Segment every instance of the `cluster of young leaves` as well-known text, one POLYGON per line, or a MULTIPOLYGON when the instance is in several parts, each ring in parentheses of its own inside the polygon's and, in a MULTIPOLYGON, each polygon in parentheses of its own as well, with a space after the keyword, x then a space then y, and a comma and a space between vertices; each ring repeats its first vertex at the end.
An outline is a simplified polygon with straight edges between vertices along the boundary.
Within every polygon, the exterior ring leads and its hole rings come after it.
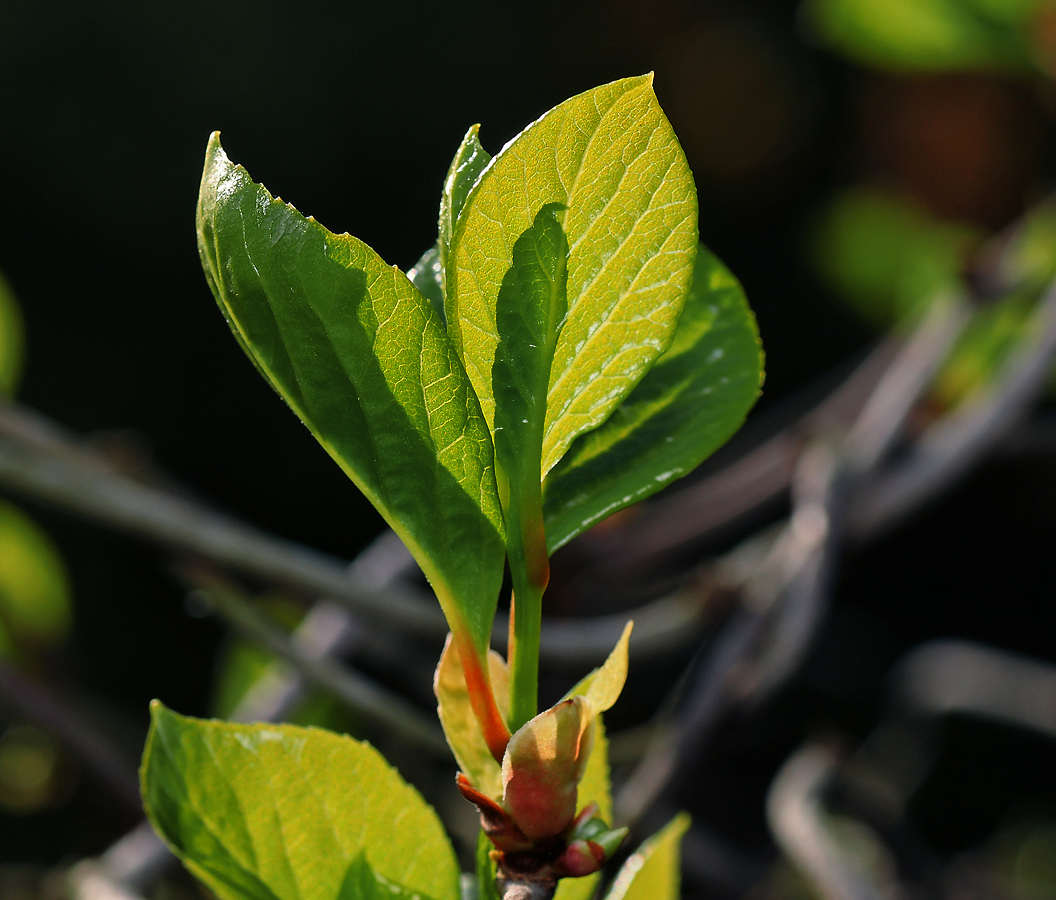
MULTIPOLYGON (((62 558, 50 539, 35 522, 10 503, 0 500, 0 658, 24 660, 35 653, 55 647, 66 637, 71 623, 72 611, 70 582, 62 558)), ((24 349, 24 332, 20 309, 4 278, 0 274, 0 398, 12 397, 21 378, 24 349)))
POLYGON ((1041 71, 1053 75, 1053 29, 1055 21, 1050 0, 805 0, 804 19, 816 35, 828 46, 866 65, 904 72, 929 72, 959 70, 987 70, 1003 72, 1041 71))
MULTIPOLYGON (((966 294, 965 276, 972 256, 983 241, 982 231, 967 224, 940 221, 905 196, 881 189, 860 187, 845 191, 831 201, 819 218, 810 243, 810 253, 816 269, 834 294, 877 329, 909 327, 934 303, 947 302, 954 294, 966 294)), ((973 312, 973 318, 933 381, 931 397, 939 408, 949 408, 968 398, 994 379, 1025 332, 1025 327, 1039 294, 1056 274, 1056 204, 1050 201, 1037 205, 1025 219, 1022 228, 1004 252, 1005 268, 997 280, 1012 286, 1005 294, 973 312)))
MULTIPOLYGON (((491 709, 473 709, 477 727, 491 719, 505 736, 481 733, 496 760, 511 732, 535 714, 534 697, 511 689, 509 709, 498 709, 487 651, 506 558, 517 585, 545 588, 549 554, 603 517, 647 496, 693 468, 736 431, 757 396, 762 376, 759 338, 739 284, 697 241, 695 188, 682 151, 652 92, 651 75, 606 84, 557 105, 490 158, 471 127, 452 163, 442 194, 438 242, 406 276, 353 236, 335 234, 270 194, 227 158, 215 133, 209 142, 198 207, 199 248, 208 282, 236 338, 254 364, 405 542, 429 580, 448 619, 466 685, 486 685, 491 709)), ((364 743, 289 726, 237 726, 183 719, 156 705, 142 773, 146 807, 160 835, 220 896, 257 898, 316 897, 458 896, 453 854, 432 813, 364 743), (421 883, 414 865, 426 842, 430 882, 421 883), (391 793, 405 817, 381 810, 391 793), (290 830, 308 836, 287 847, 290 830)), ((580 810, 593 800, 611 818, 604 734, 600 719, 575 804, 580 810)), ((632 896, 639 873, 662 872, 679 833, 675 827, 625 875, 619 896, 632 896)), ((588 878, 561 882, 560 900, 584 899, 594 889, 588 878)))

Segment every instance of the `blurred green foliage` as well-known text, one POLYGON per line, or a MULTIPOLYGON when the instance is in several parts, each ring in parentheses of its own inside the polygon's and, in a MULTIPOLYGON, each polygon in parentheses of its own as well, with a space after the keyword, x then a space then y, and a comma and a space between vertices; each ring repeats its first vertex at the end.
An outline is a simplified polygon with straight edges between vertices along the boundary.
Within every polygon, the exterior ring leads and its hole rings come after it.
POLYGON ((1039 15, 1047 0, 807 0, 803 12, 807 26, 825 45, 865 65, 902 71, 937 71, 975 69, 1012 71, 1043 67, 1039 15))
MULTIPOLYGON (((982 242, 982 232, 970 225, 944 222, 932 216, 910 198, 876 188, 857 187, 839 194, 819 216, 807 249, 818 273, 835 295, 875 328, 905 327, 918 318, 931 303, 964 290, 964 271, 969 255, 982 242)), ((941 409, 956 405, 988 382, 1001 366, 1023 334, 1024 325, 1042 288, 1056 275, 1056 202, 1048 200, 1033 208, 1001 254, 996 280, 1007 287, 996 300, 978 309, 933 383, 932 399, 941 409)))
POLYGON ((71 619, 71 594, 69 581, 63 561, 50 539, 32 520, 11 504, 0 500, 0 657, 12 656, 17 649, 45 649, 61 642, 69 630, 71 619))
POLYGON ((21 312, 5 279, 0 272, 0 396, 10 397, 16 392, 21 375, 24 350, 24 330, 21 312))

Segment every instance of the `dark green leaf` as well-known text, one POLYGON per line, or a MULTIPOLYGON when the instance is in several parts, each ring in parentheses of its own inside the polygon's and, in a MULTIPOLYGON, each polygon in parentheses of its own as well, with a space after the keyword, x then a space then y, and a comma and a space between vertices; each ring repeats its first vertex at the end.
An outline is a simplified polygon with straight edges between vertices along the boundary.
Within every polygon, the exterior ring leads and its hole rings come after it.
POLYGON ((471 387, 438 318, 404 274, 386 265, 368 246, 348 235, 335 235, 253 183, 244 169, 229 162, 215 134, 209 143, 198 208, 199 250, 210 286, 235 335, 258 368, 406 543, 436 591, 454 632, 468 632, 481 655, 487 647, 503 569, 502 523, 495 485, 490 436, 471 387))
POLYGON ((397 885, 397 898, 415 894, 436 900, 457 900, 459 872, 454 853, 434 812, 369 745, 324 731, 284 725, 243 725, 178 717, 155 700, 141 775, 144 803, 153 825, 188 868, 222 900, 368 900, 387 895, 375 886, 397 885))
POLYGON ((558 341, 549 380, 542 460, 544 476, 578 435, 599 425, 633 388, 670 341, 690 283, 697 242, 696 193, 686 159, 652 91, 652 75, 616 81, 571 98, 545 114, 504 147, 480 177, 458 221, 446 273, 448 325, 489 424, 494 424, 493 367, 500 339, 496 318, 498 293, 513 262, 514 243, 531 226, 543 205, 558 203, 567 208, 561 219, 569 246, 567 293, 569 310, 558 341))
POLYGON ((762 354, 755 323, 739 284, 718 259, 702 246, 698 252, 692 287, 672 343, 632 393, 601 427, 581 437, 545 480, 544 499, 547 542, 550 553, 608 515, 646 497, 692 470, 734 433, 757 398, 762 379, 762 354))
MULTIPOLYGON (((541 208, 532 224, 514 243, 511 266, 506 272, 496 300, 496 324, 500 338, 491 375, 495 408, 494 431, 496 462, 501 495, 506 509, 507 542, 517 540, 534 524, 537 533, 542 520, 541 474, 540 469, 548 384, 553 356, 567 308, 567 242, 561 225, 556 216, 561 207, 552 204, 541 208)), ((511 567, 516 564, 522 553, 510 548, 511 567)))
POLYGON ((478 900, 501 900, 498 893, 495 883, 497 872, 497 865, 490 855, 494 847, 483 831, 479 831, 476 852, 476 870, 478 885, 478 900))

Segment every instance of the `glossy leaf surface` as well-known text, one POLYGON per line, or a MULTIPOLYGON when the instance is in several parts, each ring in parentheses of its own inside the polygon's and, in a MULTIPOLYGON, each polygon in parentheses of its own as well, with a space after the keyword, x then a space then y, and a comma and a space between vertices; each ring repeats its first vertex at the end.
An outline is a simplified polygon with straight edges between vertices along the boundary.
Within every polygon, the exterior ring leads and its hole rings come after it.
POLYGON ((661 830, 646 841, 638 851, 630 856, 621 868, 605 900, 680 900, 680 843, 690 824, 690 817, 683 812, 661 830))
POLYGON ((443 186, 438 226, 438 238, 437 247, 439 259, 442 291, 447 290, 444 272, 450 258, 450 251, 456 224, 471 190, 492 157, 483 148, 478 139, 479 125, 474 125, 469 128, 452 161, 443 186))
POLYGON ((601 427, 581 437, 545 479, 544 506, 547 543, 551 552, 612 513, 647 497, 693 469, 737 431, 757 397, 762 379, 762 354, 755 323, 739 283, 713 254, 701 247, 697 257, 692 287, 671 345, 631 394, 601 427))
POLYGON ((415 265, 406 273, 408 278, 431 305, 441 322, 446 324, 443 295, 442 278, 442 269, 438 246, 434 246, 424 253, 415 265))
POLYGON ((145 805, 153 826, 182 860, 221 900, 367 900, 384 896, 457 900, 459 871, 455 855, 434 812, 370 745, 324 731, 284 725, 244 725, 192 719, 176 715, 155 701, 141 776, 145 805))
POLYGON ((455 633, 469 634, 480 655, 487 649, 503 567, 502 523, 495 486, 490 436, 469 382, 436 314, 410 281, 354 237, 333 234, 255 184, 244 169, 229 162, 215 133, 209 142, 198 207, 199 250, 210 286, 237 339, 262 373, 406 543, 432 584, 455 633))
POLYGON ((513 260, 513 246, 546 204, 557 203, 567 208, 561 218, 568 244, 568 314, 557 345, 549 379, 542 462, 544 475, 579 434, 600 424, 633 387, 671 339, 689 283, 697 242, 696 193, 686 159, 652 91, 652 76, 640 76, 601 86, 563 102, 525 129, 493 159, 470 196, 456 227, 447 279, 446 307, 449 327, 489 423, 494 424, 492 370, 500 337, 496 321, 497 296, 513 260))

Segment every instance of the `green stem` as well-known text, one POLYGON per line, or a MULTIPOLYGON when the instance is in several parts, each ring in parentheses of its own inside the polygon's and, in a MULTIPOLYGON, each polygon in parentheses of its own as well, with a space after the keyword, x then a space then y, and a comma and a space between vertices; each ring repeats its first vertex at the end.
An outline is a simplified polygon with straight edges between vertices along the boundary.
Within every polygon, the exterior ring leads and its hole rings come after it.
POLYGON ((543 594, 549 579, 549 564, 543 528, 541 490, 527 491, 529 499, 515 491, 510 498, 510 521, 521 526, 508 535, 508 555, 513 585, 511 608, 508 659, 511 675, 509 725, 512 734, 538 713, 538 668, 543 594))

